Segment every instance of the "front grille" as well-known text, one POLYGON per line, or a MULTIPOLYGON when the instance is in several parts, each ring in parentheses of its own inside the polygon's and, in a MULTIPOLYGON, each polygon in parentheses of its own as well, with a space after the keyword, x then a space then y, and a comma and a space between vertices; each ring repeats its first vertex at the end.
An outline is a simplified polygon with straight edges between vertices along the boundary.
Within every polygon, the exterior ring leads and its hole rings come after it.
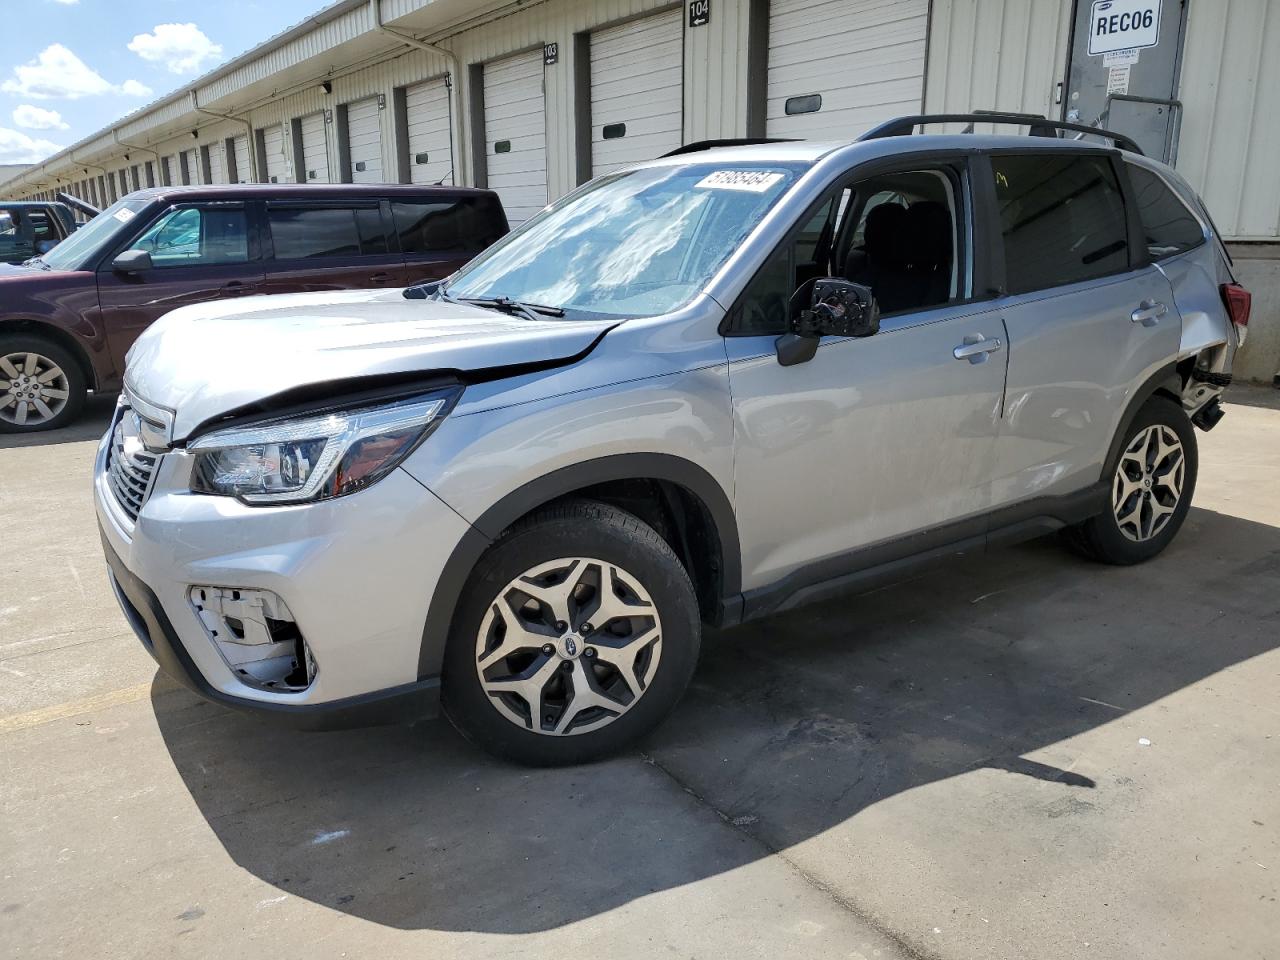
POLYGON ((139 438, 139 419, 134 410, 124 407, 113 428, 107 460, 107 477, 114 496, 129 519, 135 521, 150 492, 159 455, 148 453, 143 447, 139 438))

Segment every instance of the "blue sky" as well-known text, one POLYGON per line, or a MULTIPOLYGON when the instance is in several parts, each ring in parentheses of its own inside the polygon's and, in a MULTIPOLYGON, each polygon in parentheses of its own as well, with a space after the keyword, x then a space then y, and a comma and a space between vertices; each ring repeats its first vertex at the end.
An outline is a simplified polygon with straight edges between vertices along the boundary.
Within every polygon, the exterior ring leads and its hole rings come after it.
POLYGON ((6 42, 0 46, 0 164, 33 162, 75 142, 182 85, 323 8, 330 0, 11 0, 0 0, 6 42))

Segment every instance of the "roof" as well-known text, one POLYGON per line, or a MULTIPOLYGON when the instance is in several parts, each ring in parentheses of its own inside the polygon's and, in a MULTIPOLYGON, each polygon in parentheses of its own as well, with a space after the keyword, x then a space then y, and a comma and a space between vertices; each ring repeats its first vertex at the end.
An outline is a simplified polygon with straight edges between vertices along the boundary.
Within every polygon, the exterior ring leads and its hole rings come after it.
POLYGON ((418 197, 427 196, 455 197, 459 195, 492 195, 492 191, 486 189, 456 186, 379 184, 319 184, 270 183, 266 184, 224 184, 173 186, 147 188, 129 193, 126 198, 147 200, 156 199, 180 200, 186 198, 215 199, 311 199, 367 197, 374 198, 418 197))

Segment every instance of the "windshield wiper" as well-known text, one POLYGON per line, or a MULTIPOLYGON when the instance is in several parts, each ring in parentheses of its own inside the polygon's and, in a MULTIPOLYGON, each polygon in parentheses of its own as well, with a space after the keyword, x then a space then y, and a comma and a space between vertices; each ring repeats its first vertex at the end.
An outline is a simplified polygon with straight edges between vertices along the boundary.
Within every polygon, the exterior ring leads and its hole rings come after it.
POLYGON ((463 303, 484 308, 499 310, 510 315, 522 315, 531 320, 540 320, 543 316, 562 317, 566 314, 562 308, 546 305, 534 304, 516 300, 504 296, 480 298, 455 297, 449 294, 443 285, 436 290, 442 299, 455 303, 463 303))

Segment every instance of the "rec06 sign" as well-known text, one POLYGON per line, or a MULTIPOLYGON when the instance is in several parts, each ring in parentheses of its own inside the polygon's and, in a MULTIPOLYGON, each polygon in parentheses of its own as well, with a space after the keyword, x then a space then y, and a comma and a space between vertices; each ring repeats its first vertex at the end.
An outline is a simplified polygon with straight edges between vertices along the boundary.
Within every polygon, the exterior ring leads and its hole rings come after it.
POLYGON ((1088 55, 1100 55, 1117 50, 1150 47, 1158 44, 1161 0, 1095 0, 1091 8, 1088 35, 1088 55))

